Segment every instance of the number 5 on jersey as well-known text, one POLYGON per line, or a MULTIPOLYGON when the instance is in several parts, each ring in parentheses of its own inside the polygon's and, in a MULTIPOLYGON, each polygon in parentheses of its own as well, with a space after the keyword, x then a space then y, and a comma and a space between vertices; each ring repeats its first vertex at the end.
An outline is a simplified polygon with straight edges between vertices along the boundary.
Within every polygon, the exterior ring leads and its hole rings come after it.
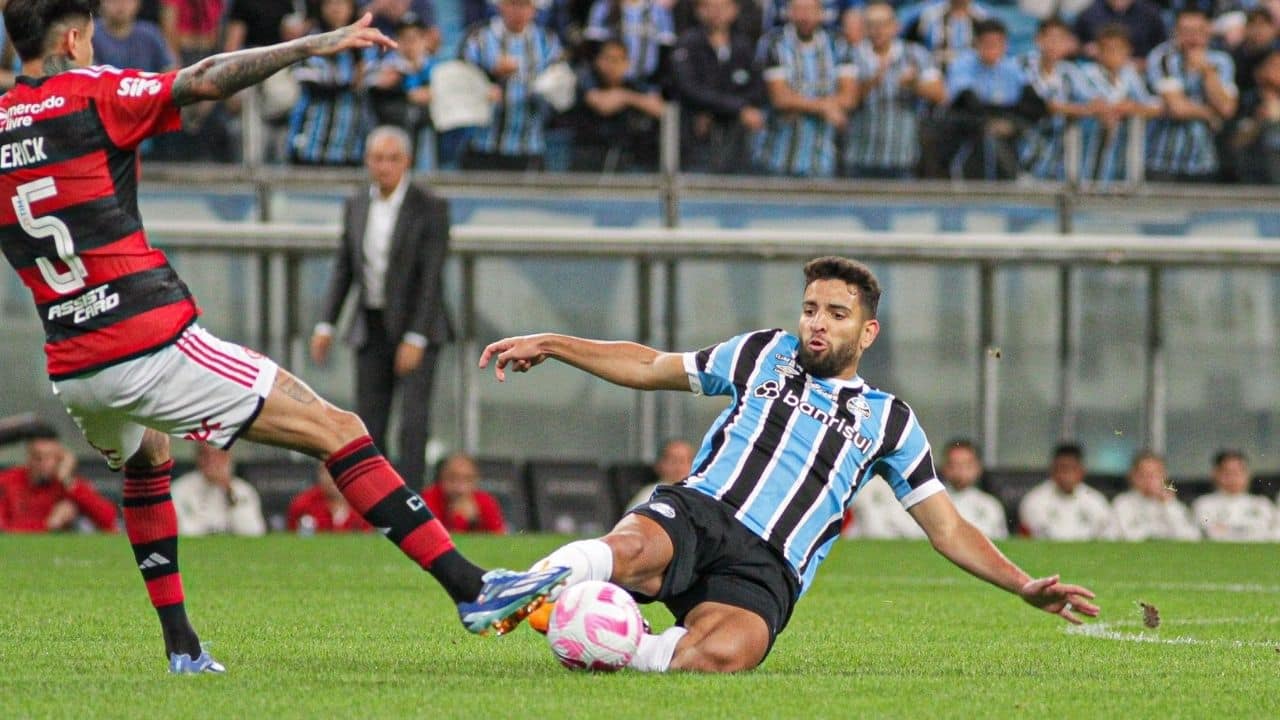
POLYGON ((59 219, 51 216, 37 217, 32 213, 32 204, 56 196, 58 192, 53 177, 46 177, 17 186, 12 202, 19 224, 33 238, 53 238, 57 255, 68 268, 66 272, 60 272, 48 258, 38 257, 36 262, 42 276, 51 289, 60 294, 66 294, 85 287, 88 274, 81 259, 75 255, 74 243, 68 226, 59 219))

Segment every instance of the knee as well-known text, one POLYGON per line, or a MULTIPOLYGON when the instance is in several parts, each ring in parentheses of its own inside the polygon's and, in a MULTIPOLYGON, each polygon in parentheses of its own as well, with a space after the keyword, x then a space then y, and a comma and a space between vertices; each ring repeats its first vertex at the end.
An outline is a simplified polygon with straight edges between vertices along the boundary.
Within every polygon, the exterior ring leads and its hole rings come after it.
POLYGON ((705 637, 677 654, 672 663, 671 668, 696 672, 719 673, 728 673, 739 672, 753 669, 763 660, 764 650, 738 638, 724 637, 722 633, 714 633, 710 636, 705 637))
POLYGON ((356 413, 338 408, 331 405, 327 408, 326 421, 333 430, 337 447, 330 449, 330 453, 336 451, 345 445, 368 434, 365 424, 356 413))
POLYGON ((615 531, 606 536, 603 541, 610 546, 613 553, 614 568, 631 568, 639 564, 644 554, 645 548, 645 538, 638 533, 625 531, 621 532, 615 531))

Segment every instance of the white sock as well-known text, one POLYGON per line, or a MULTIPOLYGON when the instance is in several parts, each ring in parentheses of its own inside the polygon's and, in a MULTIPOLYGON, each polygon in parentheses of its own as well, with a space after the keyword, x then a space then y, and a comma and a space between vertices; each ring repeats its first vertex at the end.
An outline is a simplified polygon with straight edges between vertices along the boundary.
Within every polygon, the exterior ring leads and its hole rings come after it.
POLYGON ((642 672, 666 672, 669 668, 670 664, 679 641, 688 633, 684 627, 673 627, 658 635, 646 634, 642 636, 638 650, 627 667, 642 672))
POLYGON ((535 564, 532 569, 560 566, 569 567, 571 572, 564 585, 551 594, 550 599, 554 600, 564 588, 582 582, 592 580, 606 581, 610 579, 613 569, 612 548, 600 539, 591 539, 572 542, 560 548, 535 564))

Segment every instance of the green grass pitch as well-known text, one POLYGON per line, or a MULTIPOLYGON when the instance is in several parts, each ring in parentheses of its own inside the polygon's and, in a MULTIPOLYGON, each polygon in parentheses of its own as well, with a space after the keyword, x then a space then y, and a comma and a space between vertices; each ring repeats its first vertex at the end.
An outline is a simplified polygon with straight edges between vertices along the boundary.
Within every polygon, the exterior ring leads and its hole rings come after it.
MULTIPOLYGON (((0 537, 0 717, 220 718, 235 717, 623 718, 1028 717, 1083 718, 1280 717, 1280 546, 1070 544, 1007 543, 1005 552, 1033 573, 1057 572, 1097 590, 1104 615, 1087 633, 1068 633, 1066 624, 961 573, 923 543, 841 542, 835 549, 763 667, 735 676, 573 674, 556 665, 541 637, 524 627, 506 638, 475 638, 464 633, 444 592, 378 537, 343 537, 183 540, 181 552, 189 609, 197 627, 230 672, 222 677, 167 677, 157 625, 123 537, 0 537), (1156 631, 1143 628, 1139 599, 1158 606, 1164 623, 1156 631)), ((482 564, 524 567, 563 539, 532 537, 460 539, 461 550, 482 564)), ((666 612, 652 605, 645 611, 659 630, 672 621, 666 612)))

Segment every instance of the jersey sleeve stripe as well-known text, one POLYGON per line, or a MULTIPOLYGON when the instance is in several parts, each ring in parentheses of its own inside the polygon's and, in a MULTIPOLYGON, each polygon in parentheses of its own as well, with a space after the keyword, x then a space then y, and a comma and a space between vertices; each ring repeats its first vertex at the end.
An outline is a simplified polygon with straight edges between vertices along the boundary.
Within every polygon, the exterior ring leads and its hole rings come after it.
POLYGON ((944 492, 945 488, 939 479, 933 479, 916 488, 902 498, 900 502, 904 509, 908 509, 928 498, 940 492, 944 492))
POLYGON ((682 361, 684 369, 689 381, 691 392, 696 395, 702 395, 703 393, 698 366, 698 357, 699 353, 688 352, 682 354, 682 361))

